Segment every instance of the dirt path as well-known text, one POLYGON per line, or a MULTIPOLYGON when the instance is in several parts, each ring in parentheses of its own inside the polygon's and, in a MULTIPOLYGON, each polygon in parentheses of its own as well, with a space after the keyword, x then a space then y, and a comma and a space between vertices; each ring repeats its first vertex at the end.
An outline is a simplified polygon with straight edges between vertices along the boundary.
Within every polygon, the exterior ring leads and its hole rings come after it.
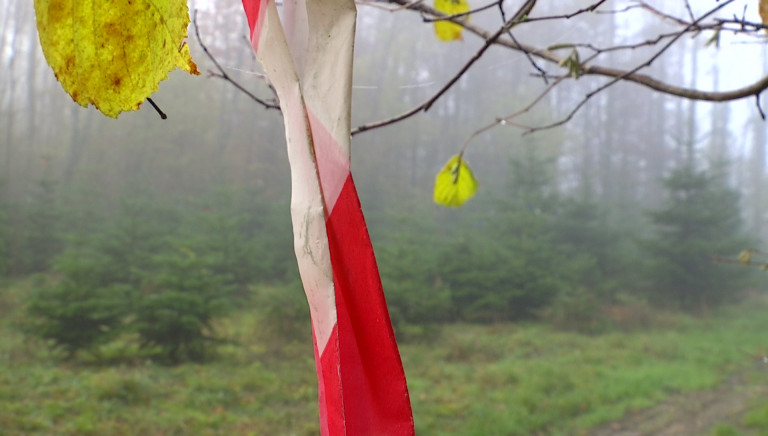
POLYGON ((711 435, 715 427, 720 424, 731 424, 738 428, 742 418, 756 398, 768 396, 768 382, 757 383, 747 381, 756 377, 750 377, 752 371, 768 371, 768 366, 760 362, 753 370, 734 376, 716 390, 677 395, 650 409, 633 413, 619 421, 605 425, 590 433, 591 436, 704 436, 711 435))

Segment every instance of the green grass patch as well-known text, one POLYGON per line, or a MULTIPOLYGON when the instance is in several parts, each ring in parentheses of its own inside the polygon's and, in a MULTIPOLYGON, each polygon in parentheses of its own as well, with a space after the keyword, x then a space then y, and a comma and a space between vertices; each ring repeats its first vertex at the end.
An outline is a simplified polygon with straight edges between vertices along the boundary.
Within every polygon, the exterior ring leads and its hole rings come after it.
POLYGON ((718 424, 713 430, 711 434, 713 436, 742 436, 743 434, 742 432, 733 426, 728 424, 718 424))
POLYGON ((521 435, 542 434, 565 435, 587 434, 591 427, 621 418, 625 413, 658 404, 670 395, 713 388, 722 382, 728 375, 752 362, 752 356, 765 350, 767 344, 762 333, 768 328, 765 305, 753 305, 728 310, 712 318, 702 320, 680 317, 674 330, 650 330, 632 333, 613 333, 600 336, 588 336, 559 332, 541 325, 484 327, 468 325, 455 325, 446 328, 438 342, 428 347, 405 345, 402 350, 412 395, 418 433, 433 435, 485 435, 490 434, 521 435))
POLYGON ((749 430, 749 434, 768 435, 768 405, 765 400, 766 386, 768 386, 768 367, 763 360, 768 353, 763 353, 762 356, 758 356, 755 364, 759 366, 759 370, 750 372, 747 384, 752 390, 757 390, 757 394, 751 402, 748 409, 742 416, 739 424, 749 430))
MULTIPOLYGON (((429 343, 412 342, 401 347, 414 409, 418 435, 585 435, 595 426, 621 418, 625 413, 657 404, 671 395, 716 387, 732 373, 753 364, 753 356, 766 354, 767 304, 754 302, 702 319, 679 316, 670 328, 589 336, 558 331, 542 325, 448 325, 429 343)), ((292 330, 290 338, 277 340, 257 307, 249 307, 218 324, 221 334, 232 341, 220 347, 217 359, 207 364, 188 364, 172 367, 157 365, 147 360, 134 359, 113 367, 81 361, 61 364, 41 343, 24 337, 16 327, 19 310, 5 310, 0 323, 0 436, 35 435, 244 435, 318 435, 317 394, 309 320, 303 337, 292 330)), ((27 283, 16 283, 0 289, 0 307, 13 307, 28 288, 27 283)), ((768 428, 768 409, 756 407, 743 424, 755 428, 768 428)), ((714 430, 717 435, 740 434, 725 424, 714 430)))

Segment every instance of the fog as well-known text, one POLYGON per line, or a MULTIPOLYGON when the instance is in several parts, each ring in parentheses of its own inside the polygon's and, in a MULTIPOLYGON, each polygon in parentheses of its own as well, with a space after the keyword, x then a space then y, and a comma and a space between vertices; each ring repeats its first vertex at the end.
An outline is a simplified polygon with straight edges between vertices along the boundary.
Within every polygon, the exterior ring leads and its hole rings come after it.
MULTIPOLYGON (((765 127, 754 101, 706 103, 668 96, 634 84, 620 83, 594 95, 565 125, 528 134, 524 127, 543 126, 565 118, 587 94, 609 79, 592 76, 563 81, 522 116, 472 137, 472 133, 528 106, 549 87, 526 56, 501 48, 492 48, 430 110, 385 127, 365 131, 353 136, 353 169, 376 246, 383 250, 416 228, 425 227, 438 239, 457 240, 469 223, 488 223, 526 194, 554 204, 543 222, 561 223, 562 202, 591 203, 601 226, 622 236, 627 246, 635 246, 634 238, 657 235, 650 212, 663 207, 669 196, 661 181, 672 171, 687 165, 715 176, 723 186, 739 193, 740 234, 758 248, 765 233, 765 127), (459 210, 445 210, 430 201, 435 172, 469 139, 467 158, 482 185, 476 198, 459 210), (521 181, 517 166, 527 169, 536 180, 521 181)), ((120 214, 120 204, 138 195, 187 214, 190 203, 225 190, 271 206, 276 223, 288 218, 289 177, 280 112, 266 109, 214 73, 218 73, 192 33, 189 42, 203 75, 196 78, 174 71, 153 98, 170 117, 164 121, 148 105, 113 120, 74 104, 57 83, 38 46, 31 3, 4 3, 2 42, 2 96, 1 189, 7 238, 5 269, 13 276, 48 268, 72 237, 97 231, 120 214), (50 246, 37 267, 28 264, 39 255, 25 252, 27 233, 37 234, 29 215, 36 209, 51 210, 50 246)), ((438 42, 429 23, 422 23, 419 14, 360 6, 353 93, 353 127, 389 118, 429 99, 478 49, 483 42, 468 32, 460 42, 438 42)), ((655 78, 682 86, 721 90, 745 85, 765 72, 764 47, 752 36, 722 35, 718 47, 700 38, 683 37, 647 69, 655 78)), ((639 8, 623 12, 581 15, 578 20, 556 20, 550 25, 530 25, 514 32, 522 43, 540 47, 565 43, 586 43, 603 48, 647 41, 677 25, 639 8)), ((197 20, 203 42, 230 76, 263 99, 272 98, 246 41, 246 24, 238 2, 201 2, 197 20)), ((609 52, 594 62, 630 69, 656 52, 658 45, 642 45, 634 49, 609 52)), ((472 24, 492 27, 499 14, 493 11, 476 14, 472 24)), ((539 15, 559 15, 565 6, 540 5, 539 15)), ((605 11, 621 11, 630 4, 618 3, 605 11)), ((637 246, 627 256, 647 257, 637 246)), ((619 288, 635 288, 631 278, 619 288)), ((552 75, 560 68, 542 64, 552 75)), ((681 5, 669 14, 686 14, 681 5)), ((734 256, 733 252, 704 254, 734 256)))
MULTIPOLYGON (((735 259, 746 249, 766 248, 766 126, 755 98, 720 103, 686 100, 630 83, 618 83, 594 95, 562 126, 528 132, 564 119, 591 93, 611 79, 593 75, 565 79, 546 92, 563 67, 537 60, 551 77, 545 81, 525 54, 494 46, 431 108, 394 124, 357 133, 352 138, 352 169, 377 255, 395 329, 403 342, 430 340, 434 326, 533 322, 572 332, 594 334, 657 326, 659 310, 701 316, 752 297, 765 285, 735 259), (436 172, 469 140, 465 156, 481 186, 476 196, 458 210, 432 204, 432 190, 436 172), (504 124, 495 121, 524 109, 544 94, 530 110, 504 124)), ((281 113, 259 104, 222 78, 190 30, 189 44, 202 76, 173 72, 152 98, 169 117, 163 121, 149 104, 113 120, 74 103, 57 82, 39 47, 32 2, 0 0, 0 275, 12 282, 47 276, 49 287, 85 268, 105 283, 143 292, 162 282, 165 272, 194 257, 197 267, 217 274, 209 284, 235 300, 255 298, 259 310, 283 334, 311 343, 302 328, 309 325, 294 259, 289 210, 290 181, 281 113)), ((359 6, 352 107, 352 128, 399 115, 433 96, 485 43, 466 30, 461 41, 440 42, 419 14, 405 10, 391 12, 378 3, 359 6)), ((708 90, 729 90, 745 86, 768 74, 764 37, 723 32, 717 44, 707 44, 711 30, 684 36, 642 72, 673 85, 708 90)), ((600 48, 637 44, 680 29, 677 23, 643 9, 624 9, 637 2, 616 1, 603 6, 605 12, 521 25, 512 30, 519 42, 542 48, 557 44, 586 44, 600 48)), ((230 77, 262 99, 273 98, 247 40, 247 26, 240 2, 233 0, 193 1, 202 41, 230 77)), ((658 43, 625 50, 603 50, 595 64, 631 70, 658 52, 658 43)), ((555 16, 584 6, 582 1, 538 2, 536 16, 555 16)), ((735 2, 717 14, 729 19, 747 4, 745 20, 759 22, 756 2, 735 2)), ((473 15, 472 24, 491 29, 501 20, 496 9, 473 15)), ((685 3, 649 2, 672 15, 687 18, 685 3)), ((594 52, 580 45, 582 60, 594 52)), ((763 264, 755 250, 750 265, 763 264)), ((692 13, 702 13, 708 5, 697 4, 692 13)))

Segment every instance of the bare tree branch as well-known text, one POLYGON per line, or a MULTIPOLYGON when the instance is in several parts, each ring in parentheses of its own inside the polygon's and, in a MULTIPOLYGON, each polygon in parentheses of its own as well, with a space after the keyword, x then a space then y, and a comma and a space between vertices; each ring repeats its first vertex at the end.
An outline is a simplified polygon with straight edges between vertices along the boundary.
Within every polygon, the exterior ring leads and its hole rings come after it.
POLYGON ((573 12, 567 14, 551 16, 535 17, 527 17, 525 22, 534 23, 532 22, 544 21, 557 20, 570 19, 582 14, 596 12, 598 8, 604 4, 608 0, 601 0, 596 2, 591 5, 577 10, 573 12))
POLYGON ((465 12, 448 16, 438 17, 430 17, 422 16, 422 20, 427 23, 432 22, 443 21, 457 19, 472 15, 489 9, 501 6, 504 0, 498 0, 491 3, 481 7, 465 12))
POLYGON ((762 108, 760 100, 760 95, 756 93, 755 97, 755 101, 757 109, 762 120, 766 121, 766 115, 763 109, 762 108))
MULTIPOLYGON (((723 91, 709 91, 672 84, 640 72, 652 64, 684 35, 710 31, 717 35, 724 31, 748 34, 756 34, 768 28, 765 24, 747 21, 744 14, 725 19, 711 16, 736 0, 719 1, 717 5, 696 19, 689 0, 684 1, 688 18, 676 17, 641 0, 620 9, 601 9, 608 0, 597 0, 580 9, 559 15, 530 17, 537 0, 526 0, 512 18, 506 19, 502 0, 495 0, 468 13, 446 15, 425 4, 424 0, 390 0, 372 1, 358 0, 358 4, 379 7, 391 12, 410 10, 420 14, 425 22, 450 21, 482 39, 484 43, 450 79, 434 94, 422 103, 396 116, 362 125, 352 130, 352 135, 399 122, 429 109, 456 84, 493 44, 522 53, 536 71, 532 76, 542 78, 547 86, 543 93, 521 111, 495 121, 472 134, 462 147, 462 152, 473 137, 497 125, 511 125, 524 129, 528 133, 565 124, 594 96, 619 82, 631 82, 664 94, 685 99, 714 102, 723 102, 755 97, 758 113, 765 118, 760 102, 760 96, 768 87, 768 75, 740 88, 723 91), (563 43, 544 48, 521 43, 510 30, 519 25, 532 25, 538 22, 571 19, 583 14, 618 14, 641 8, 664 20, 668 20, 683 28, 675 32, 662 33, 643 41, 607 47, 598 47, 590 43, 563 43), (566 117, 550 124, 536 127, 524 126, 513 121, 517 116, 528 111, 556 85, 571 77, 578 78, 583 76, 601 76, 611 79, 585 95, 566 117), (603 53, 661 45, 647 60, 630 69, 622 69, 594 64, 603 53), (465 19, 469 14, 488 10, 498 6, 502 24, 494 31, 487 30, 465 19), (571 74, 550 74, 540 65, 539 61, 569 69, 571 74), (591 50, 591 55, 579 61, 579 49, 591 50), (558 51, 565 48, 570 49, 566 56, 558 51), (548 79, 555 79, 554 84, 548 85, 548 79)), ((276 95, 269 99, 259 98, 234 80, 212 55, 201 39, 197 24, 197 10, 193 19, 196 37, 206 55, 218 70, 208 74, 229 82, 239 90, 267 109, 279 109, 276 95)))
MULTIPOLYGON (((641 8, 646 10, 664 19, 670 20, 680 25, 687 26, 691 23, 682 19, 668 14, 644 2, 638 2, 637 5, 641 8)), ((695 18, 689 4, 688 4, 686 0, 686 7, 690 17, 692 23, 695 19, 695 18)))
POLYGON ((514 119, 528 112, 534 107, 553 89, 562 81, 569 77, 568 75, 562 75, 564 76, 557 77, 555 81, 550 84, 526 106, 514 113, 505 117, 496 119, 494 122, 484 126, 472 133, 462 145, 459 154, 462 157, 466 150, 473 139, 483 133, 490 130, 495 127, 508 125, 520 128, 526 130, 531 130, 532 128, 515 122, 514 119))
MULTIPOLYGON (((400 115, 378 122, 360 126, 352 130, 351 134, 354 135, 373 128, 381 127, 401 121, 410 117, 421 111, 428 111, 430 107, 462 77, 476 61, 480 59, 487 49, 491 47, 498 38, 524 19, 536 3, 536 0, 527 0, 514 16, 508 20, 492 35, 487 38, 484 44, 456 74, 435 94, 425 102, 400 115)), ((461 20, 452 18, 451 21, 461 23, 461 20)))
MULTIPOLYGON (((532 133, 536 131, 548 129, 560 126, 570 121, 577 112, 594 96, 622 80, 627 78, 635 74, 640 70, 649 67, 656 60, 667 50, 681 37, 693 28, 697 28, 698 23, 715 13, 735 0, 728 0, 715 7, 688 25, 647 60, 630 70, 614 76, 611 80, 586 94, 582 100, 575 106, 567 116, 555 122, 539 127, 528 129, 526 133, 532 133)), ((587 72, 590 68, 585 68, 581 71, 587 72)))
MULTIPOLYGON (((762 24, 749 22, 735 18, 726 20, 714 18, 712 23, 703 23, 703 21, 736 0, 725 0, 692 22, 672 16, 641 2, 631 8, 641 8, 684 26, 680 31, 659 35, 655 38, 638 43, 607 48, 599 48, 586 44, 571 44, 570 47, 586 47, 596 53, 580 65, 579 75, 603 76, 613 79, 590 92, 573 110, 565 119, 549 125, 526 130, 530 132, 565 124, 593 96, 620 81, 631 82, 668 95, 693 100, 716 102, 731 101, 760 95, 768 86, 768 76, 762 78, 753 83, 737 89, 726 91, 706 91, 671 84, 639 72, 650 65, 685 34, 699 32, 703 30, 725 30, 723 24, 739 24, 739 29, 726 29, 730 31, 755 32, 765 28, 762 24), (647 60, 632 69, 627 70, 588 64, 597 55, 605 52, 656 45, 665 40, 669 40, 647 60)), ((395 117, 363 125, 353 130, 353 134, 395 123, 428 109, 465 73, 468 68, 482 56, 490 45, 498 45, 523 53, 527 56, 560 65, 568 57, 559 55, 555 52, 569 44, 562 44, 544 49, 520 43, 511 37, 502 37, 501 33, 507 33, 508 21, 493 33, 474 24, 448 16, 422 3, 415 3, 404 0, 388 0, 426 16, 448 19, 474 34, 485 40, 485 44, 443 88, 425 102, 395 117)), ((534 17, 523 15, 522 20, 515 23, 529 25, 537 21, 569 19, 585 13, 596 13, 606 0, 602 0, 573 12, 556 16, 534 17)), ((628 9, 610 11, 614 14, 628 9)), ((539 69, 542 77, 549 77, 539 69)), ((527 1, 522 10, 531 4, 527 1)), ((693 13, 688 4, 689 15, 693 13)))
MULTIPOLYGON (((547 74, 542 67, 540 67, 536 61, 528 51, 524 51, 525 56, 534 69, 538 71, 540 76, 543 80, 545 84, 548 84, 547 74)), ((502 20, 502 21, 506 21, 506 16, 503 4, 503 1, 498 3, 498 6, 502 20)), ((510 30, 506 33, 512 41, 519 46, 520 45, 510 30)), ((532 10, 535 5, 535 3, 529 6, 527 11, 524 12, 526 17, 530 14, 532 10)))
MULTIPOLYGON (((197 10, 194 11, 192 21, 194 26, 196 38, 207 57, 212 61, 212 62, 219 72, 209 72, 209 77, 216 77, 224 80, 230 83, 253 100, 264 107, 266 109, 274 109, 281 110, 276 95, 269 101, 259 98, 241 85, 230 76, 226 72, 224 69, 210 52, 207 47, 203 42, 199 32, 199 28, 197 20, 197 10)), ((274 90, 270 85, 270 89, 274 92, 274 90)))

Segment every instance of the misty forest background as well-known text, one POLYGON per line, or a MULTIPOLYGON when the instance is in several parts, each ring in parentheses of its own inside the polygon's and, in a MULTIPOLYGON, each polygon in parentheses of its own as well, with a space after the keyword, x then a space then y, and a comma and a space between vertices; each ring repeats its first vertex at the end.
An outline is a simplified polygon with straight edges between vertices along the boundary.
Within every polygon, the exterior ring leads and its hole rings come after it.
MULTIPOLYGON (((526 135, 508 122, 474 137, 465 155, 481 185, 476 197, 457 210, 432 204, 433 177, 474 131, 526 106, 547 87, 524 55, 494 46, 431 109, 398 124, 353 135, 352 167, 375 249, 408 380, 418 435, 613 435, 623 429, 661 435, 665 426, 694 435, 768 435, 765 273, 737 264, 742 250, 766 248, 766 128, 754 100, 715 104, 674 98, 623 82, 595 95, 566 125, 526 135)), ((317 435, 319 431, 310 321, 295 262, 289 212, 290 181, 281 115, 260 106, 225 81, 205 76, 213 66, 193 36, 188 40, 202 77, 173 72, 153 98, 169 116, 164 122, 148 105, 114 120, 74 104, 55 80, 39 49, 32 2, 0 0, 0 311, 0 435, 317 435)), ((353 97, 353 127, 402 113, 433 95, 481 47, 482 41, 465 31, 464 41, 443 44, 418 14, 359 5, 353 97)), ((694 38, 684 36, 645 72, 670 83, 701 89, 736 89, 768 74, 764 37, 722 34, 718 46, 705 31, 694 38)), ((541 47, 569 42, 611 47, 651 40, 681 27, 637 8, 614 14, 587 13, 571 19, 527 23, 513 29, 517 40, 541 47)), ((248 43, 245 19, 239 0, 192 0, 204 42, 230 76, 264 99, 270 97, 248 43)), ((587 76, 562 82, 516 122, 534 127, 557 121, 607 79, 587 76)), ((659 49, 651 45, 602 53, 600 64, 632 69, 659 49)), ((585 6, 576 0, 537 3, 536 15, 559 15, 585 6)), ((757 2, 735 2, 721 14, 736 14, 758 23, 757 2)), ((500 23, 497 11, 474 14, 471 22, 492 29, 500 23)), ((686 17, 685 2, 657 2, 666 11, 686 17)), ((614 0, 601 8, 619 11, 632 2, 614 0)), ((768 260, 754 251, 752 267, 768 260)), ((694 11, 718 3, 693 3, 694 11)), ((546 64, 552 74, 565 69, 546 64)))
MULTIPOLYGON (((748 269, 713 260, 716 256, 734 258, 746 247, 762 248, 766 235, 766 127, 752 101, 717 105, 673 98, 630 84, 619 84, 595 96, 566 126, 523 136, 516 127, 497 127, 475 138, 466 155, 480 183, 479 195, 460 209, 445 209, 431 203, 433 176, 474 130, 525 105, 545 87, 525 58, 494 47, 430 111, 391 126, 358 134, 353 139, 353 170, 376 251, 393 322, 401 339, 418 338, 442 324, 542 321, 565 329, 590 333, 643 325, 657 307, 703 315, 764 285, 748 269)), ((213 67, 192 35, 189 41, 203 77, 173 73, 153 98, 170 117, 163 122, 149 106, 114 120, 75 105, 55 80, 38 47, 32 3, 0 0, 0 51, 0 275, 13 280, 36 275, 33 290, 25 298, 25 331, 49 340, 68 355, 112 342, 128 329, 167 361, 200 360, 207 356, 213 321, 246 304, 270 314, 270 328, 285 334, 309 332, 308 314, 295 266, 289 216, 289 175, 280 113, 262 108, 225 81, 204 76, 213 67)), ((353 126, 398 114, 432 95, 482 44, 470 34, 458 43, 439 43, 418 15, 360 7, 356 49, 353 126)), ((651 73, 665 81, 708 89, 735 87, 768 72, 764 45, 725 40, 719 48, 686 36, 651 67, 651 73), (751 49, 743 64, 732 63, 732 55, 751 49)), ((269 97, 245 37, 246 25, 239 1, 190 2, 191 9, 198 8, 201 38, 229 74, 261 97, 269 97)), ((647 14, 634 13, 585 16, 551 26, 528 26, 517 37, 541 46, 559 42, 590 42, 598 46, 612 46, 645 39, 675 27, 647 14)), ((605 79, 587 77, 562 83, 523 118, 529 126, 557 120, 605 79)), ((652 52, 641 49, 609 55, 615 66, 632 66, 652 52)), ((554 15, 579 5, 576 1, 539 4, 536 13, 554 15)), ((472 22, 499 19, 479 13, 472 22)))

